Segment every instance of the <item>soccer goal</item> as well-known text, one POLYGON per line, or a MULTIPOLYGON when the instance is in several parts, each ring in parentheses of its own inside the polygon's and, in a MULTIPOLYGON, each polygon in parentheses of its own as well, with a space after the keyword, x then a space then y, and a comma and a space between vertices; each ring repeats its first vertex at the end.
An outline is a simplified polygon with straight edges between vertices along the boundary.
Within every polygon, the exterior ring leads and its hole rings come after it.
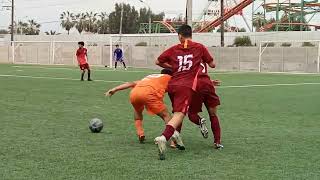
POLYGON ((138 68, 153 68, 151 69, 157 68, 154 63, 156 59, 167 47, 177 43, 177 34, 134 34, 132 35, 114 35, 110 36, 109 45, 110 43, 109 52, 110 58, 109 67, 113 67, 114 57, 113 53, 117 44, 123 50, 124 54, 124 59, 128 66, 138 68))
POLYGON ((293 72, 316 73, 320 73, 320 40, 312 41, 305 40, 297 41, 292 41, 261 41, 259 47, 259 72, 293 72))

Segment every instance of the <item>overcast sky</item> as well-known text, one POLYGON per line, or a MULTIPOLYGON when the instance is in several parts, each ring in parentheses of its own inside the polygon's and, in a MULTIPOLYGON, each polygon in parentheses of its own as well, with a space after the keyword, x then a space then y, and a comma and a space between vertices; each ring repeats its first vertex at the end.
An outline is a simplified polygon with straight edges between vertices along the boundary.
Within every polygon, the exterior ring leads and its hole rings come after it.
MULTIPOLYGON (((135 6, 138 8, 147 6, 137 0, 15 0, 16 8, 16 13, 15 20, 23 20, 34 19, 41 24, 41 31, 55 30, 59 32, 63 32, 63 30, 59 24, 59 15, 64 11, 68 10, 75 13, 88 11, 101 12, 111 12, 114 8, 114 4, 117 2, 125 2, 135 6)), ((144 0, 149 4, 151 8, 154 12, 165 12, 167 16, 174 17, 178 15, 185 12, 185 6, 186 0, 144 0)), ((10 22, 10 11, 0 8, 0 29, 6 29, 10 22)), ((208 1, 206 0, 194 0, 194 6, 193 13, 194 17, 198 17, 201 12, 202 12, 208 1)), ((230 20, 230 24, 236 24, 243 27, 245 26, 244 21, 239 16, 230 20)), ((245 9, 245 15, 250 23, 251 20, 251 8, 250 6, 245 9)), ((10 5, 9 0, 0 0, 0 5, 10 5)), ((320 19, 318 16, 316 19, 320 19)), ((238 2, 239 0, 235 0, 238 2)))

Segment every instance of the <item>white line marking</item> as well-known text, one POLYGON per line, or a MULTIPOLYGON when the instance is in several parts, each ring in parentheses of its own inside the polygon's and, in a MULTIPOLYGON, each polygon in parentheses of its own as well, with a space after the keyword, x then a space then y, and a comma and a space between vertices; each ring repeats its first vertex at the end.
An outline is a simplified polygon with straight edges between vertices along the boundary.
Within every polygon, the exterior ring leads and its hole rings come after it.
MULTIPOLYGON (((75 66, 75 68, 59 67, 44 67, 38 66, 40 67, 32 66, 13 66, 11 67, 18 68, 28 68, 37 69, 54 70, 69 70, 73 71, 78 70, 75 66)), ((157 71, 145 70, 147 71, 141 71, 143 70, 139 71, 138 70, 130 71, 131 70, 126 71, 121 69, 117 70, 112 69, 108 68, 104 69, 92 69, 93 71, 110 72, 121 72, 138 73, 153 73, 157 71)))
MULTIPOLYGON (((245 71, 224 72, 218 71, 211 71, 207 73, 210 74, 214 74, 212 75, 219 74, 252 74, 257 75, 262 74, 284 75, 307 75, 320 76, 320 74, 318 73, 313 73, 295 72, 263 72, 245 71)), ((116 71, 112 69, 108 68, 104 69, 100 68, 101 69, 93 69, 94 71, 103 72, 119 72, 138 73, 152 73, 159 72, 156 70, 152 70, 148 69, 144 70, 131 70, 125 71, 121 69, 119 70, 121 71, 116 71)), ((70 67, 52 67, 34 66, 12 66, 10 67, 19 68, 30 68, 37 69, 56 70, 77 70, 77 68, 75 66, 74 68, 70 67)))
MULTIPOLYGON (((222 86, 216 87, 220 89, 233 88, 243 88, 262 87, 267 87, 286 86, 294 86, 313 85, 320 85, 320 82, 312 82, 308 83, 294 83, 276 84, 263 84, 249 85, 245 85, 227 86, 222 86)), ((46 77, 30 76, 20 75, 4 74, 0 74, 0 77, 9 77, 22 78, 39 79, 58 80, 66 80, 75 81, 79 81, 79 79, 68 78, 50 77, 46 77)), ((117 81, 99 80, 93 80, 96 82, 116 83, 123 83, 127 81, 117 81)))
POLYGON ((316 82, 312 83, 300 83, 284 84, 268 84, 252 85, 247 85, 231 86, 221 86, 216 88, 223 88, 221 89, 228 88, 244 88, 259 87, 268 87, 283 86, 296 86, 311 85, 320 85, 320 82, 316 82))
MULTIPOLYGON (((80 81, 79 79, 67 78, 51 77, 44 77, 32 76, 18 75, 4 74, 0 74, 0 77, 9 77, 22 78, 39 79, 57 80, 65 80, 76 81, 80 81)), ((116 83, 123 83, 126 81, 115 81, 99 80, 94 80, 95 82, 99 82, 116 83)))

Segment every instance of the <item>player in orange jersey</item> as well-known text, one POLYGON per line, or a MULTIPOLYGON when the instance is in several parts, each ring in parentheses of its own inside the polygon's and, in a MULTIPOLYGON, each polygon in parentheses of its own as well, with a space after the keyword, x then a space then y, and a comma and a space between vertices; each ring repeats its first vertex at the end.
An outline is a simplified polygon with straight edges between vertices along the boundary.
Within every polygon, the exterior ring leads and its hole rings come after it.
POLYGON ((130 101, 134 109, 134 113, 135 125, 138 137, 140 142, 143 143, 145 139, 145 136, 143 126, 143 111, 145 107, 148 112, 153 115, 155 114, 162 118, 166 124, 171 118, 170 114, 168 111, 163 101, 164 95, 166 93, 167 85, 171 78, 172 72, 170 69, 163 69, 160 74, 154 74, 147 76, 141 80, 132 82, 125 83, 107 91, 105 95, 110 97, 116 93, 116 92, 130 88, 132 88, 130 95, 130 101))
POLYGON ((82 71, 81 76, 81 81, 85 81, 84 80, 85 71, 87 70, 88 75, 88 79, 86 80, 91 81, 92 81, 90 77, 91 70, 90 69, 89 65, 87 61, 87 50, 88 49, 84 48, 84 42, 78 42, 79 48, 76 53, 78 63, 81 70, 82 71))

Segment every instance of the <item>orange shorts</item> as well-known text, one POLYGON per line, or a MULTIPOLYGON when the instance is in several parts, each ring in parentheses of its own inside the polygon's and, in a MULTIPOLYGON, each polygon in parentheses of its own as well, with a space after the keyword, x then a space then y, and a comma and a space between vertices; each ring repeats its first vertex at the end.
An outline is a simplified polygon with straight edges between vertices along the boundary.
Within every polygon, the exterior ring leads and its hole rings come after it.
POLYGON ((158 114, 166 109, 166 107, 163 101, 163 97, 161 97, 150 87, 136 87, 134 88, 133 88, 130 94, 130 101, 136 112, 142 113, 145 107, 147 111, 150 115, 158 114))

